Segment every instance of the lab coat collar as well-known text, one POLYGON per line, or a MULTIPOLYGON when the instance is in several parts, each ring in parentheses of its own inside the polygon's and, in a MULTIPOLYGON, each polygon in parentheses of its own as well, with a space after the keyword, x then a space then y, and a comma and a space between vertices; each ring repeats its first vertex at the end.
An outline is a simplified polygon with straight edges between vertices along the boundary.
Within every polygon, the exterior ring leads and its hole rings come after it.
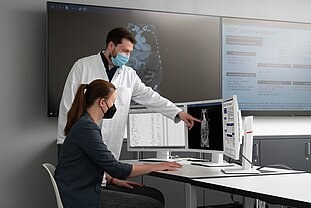
MULTIPOLYGON (((104 67, 107 71, 107 69, 105 65, 106 60, 108 64, 108 62, 105 56, 101 55, 105 52, 105 49, 104 49, 98 53, 99 57, 102 61, 104 67)), ((124 67, 125 65, 118 67, 116 72, 123 70, 124 70, 124 67)))

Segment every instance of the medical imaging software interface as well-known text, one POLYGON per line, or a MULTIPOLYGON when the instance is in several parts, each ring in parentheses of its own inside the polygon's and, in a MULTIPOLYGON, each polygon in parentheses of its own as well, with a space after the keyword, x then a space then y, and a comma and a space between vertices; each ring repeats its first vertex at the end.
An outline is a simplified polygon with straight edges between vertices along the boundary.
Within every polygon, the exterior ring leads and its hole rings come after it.
POLYGON ((185 128, 183 122, 175 123, 171 120, 159 113, 149 113, 133 113, 129 114, 128 129, 129 129, 128 134, 129 143, 129 147, 134 148, 159 148, 172 147, 185 148, 185 128))
POLYGON ((239 101, 239 105, 242 110, 282 110, 311 111, 311 61, 310 57, 311 51, 311 28, 310 24, 303 24, 283 22, 265 21, 228 18, 224 18, 222 24, 222 91, 222 97, 228 97, 232 95, 238 95, 239 101))
POLYGON ((198 104, 192 104, 187 106, 187 110, 189 114, 201 120, 201 122, 195 122, 195 123, 192 129, 188 130, 188 148, 191 149, 206 150, 210 150, 223 151, 223 135, 222 112, 222 102, 216 102, 218 103, 198 104))
POLYGON ((232 99, 227 99, 229 100, 224 101, 223 115, 224 131, 224 153, 228 156, 235 160, 239 159, 240 145, 242 139, 240 136, 241 132, 242 133, 240 128, 242 124, 241 125, 240 120, 238 112, 238 105, 236 100, 232 99))

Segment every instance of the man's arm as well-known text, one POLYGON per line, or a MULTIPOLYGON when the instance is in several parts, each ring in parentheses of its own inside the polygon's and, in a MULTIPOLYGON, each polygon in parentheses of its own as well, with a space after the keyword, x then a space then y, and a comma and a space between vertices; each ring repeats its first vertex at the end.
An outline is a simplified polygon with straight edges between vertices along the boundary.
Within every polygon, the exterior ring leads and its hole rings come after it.
POLYGON ((193 126, 195 121, 200 122, 201 121, 193 117, 179 108, 173 103, 156 92, 151 88, 146 86, 136 74, 134 85, 132 99, 136 102, 145 106, 157 112, 161 113, 167 117, 173 120, 177 123, 181 120, 185 122, 187 126, 190 130, 193 126))
POLYGON ((147 87, 141 80, 135 72, 135 74, 134 78, 132 99, 136 102, 147 107, 148 108, 160 113, 176 122, 180 122, 180 118, 176 118, 177 114, 183 110, 177 107, 177 106, 167 99, 163 97, 158 93, 154 91, 151 87, 147 87))

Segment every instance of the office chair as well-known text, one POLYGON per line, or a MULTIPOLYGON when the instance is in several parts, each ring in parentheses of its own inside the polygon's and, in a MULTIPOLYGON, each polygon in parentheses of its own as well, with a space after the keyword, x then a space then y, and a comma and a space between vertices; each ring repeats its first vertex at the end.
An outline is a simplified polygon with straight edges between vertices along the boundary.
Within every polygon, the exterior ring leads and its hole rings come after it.
POLYGON ((58 188, 56 182, 54 178, 55 167, 52 164, 48 163, 45 163, 41 165, 46 169, 49 174, 54 190, 58 208, 63 208, 62 202, 60 196, 58 188))

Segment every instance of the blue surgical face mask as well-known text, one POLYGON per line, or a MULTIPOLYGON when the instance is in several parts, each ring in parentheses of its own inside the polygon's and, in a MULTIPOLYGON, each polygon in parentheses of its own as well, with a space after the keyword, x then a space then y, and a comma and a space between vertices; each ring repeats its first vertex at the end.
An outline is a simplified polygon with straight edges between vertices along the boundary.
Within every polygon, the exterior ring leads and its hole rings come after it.
POLYGON ((122 66, 126 64, 129 60, 129 56, 125 54, 118 52, 117 51, 117 56, 115 57, 112 56, 111 59, 112 63, 116 66, 122 66))

